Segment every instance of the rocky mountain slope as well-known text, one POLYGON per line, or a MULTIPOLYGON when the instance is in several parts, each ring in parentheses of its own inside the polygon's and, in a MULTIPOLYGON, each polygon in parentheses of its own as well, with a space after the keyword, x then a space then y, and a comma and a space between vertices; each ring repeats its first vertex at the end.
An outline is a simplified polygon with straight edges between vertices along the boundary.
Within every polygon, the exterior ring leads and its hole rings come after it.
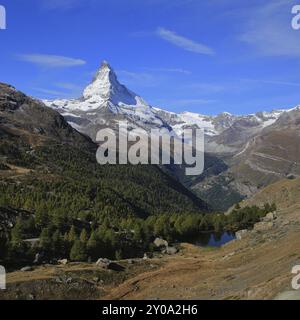
POLYGON ((94 145, 91 140, 73 129, 61 115, 53 110, 46 108, 40 101, 32 99, 8 85, 0 83, 0 111, 1 115, 0 122, 0 132, 2 141, 7 139, 7 142, 21 144, 25 144, 36 146, 45 143, 46 140, 60 141, 62 143, 67 143, 73 145, 83 146, 88 148, 94 145))
POLYGON ((118 120, 128 120, 130 128, 142 128, 148 131, 152 128, 162 128, 167 132, 172 130, 179 136, 185 128, 202 128, 205 132, 205 144, 206 162, 204 174, 197 177, 185 177, 181 168, 171 168, 172 174, 218 210, 225 210, 233 204, 246 197, 250 197, 262 187, 267 185, 290 174, 299 175, 299 147, 298 138, 300 109, 296 108, 288 110, 275 110, 271 112, 259 112, 255 114, 238 116, 227 113, 211 116, 186 112, 178 114, 154 107, 146 103, 143 99, 120 84, 114 71, 107 62, 103 62, 91 84, 85 89, 81 98, 73 100, 65 100, 45 101, 46 105, 60 112, 73 127, 94 139, 98 130, 105 127, 115 128, 118 120))
POLYGON ((241 206, 249 206, 254 205, 261 206, 267 202, 272 203, 276 203, 277 208, 280 210, 285 210, 288 208, 299 207, 300 191, 300 178, 292 178, 287 179, 283 179, 269 185, 261 190, 252 197, 241 202, 241 206))
POLYGON ((274 182, 292 175, 296 177, 300 177, 300 145, 299 138, 300 128, 299 123, 300 111, 298 107, 287 112, 283 112, 275 123, 265 128, 260 132, 250 137, 244 145, 242 151, 224 160, 228 166, 227 170, 216 176, 210 176, 199 184, 194 184, 193 188, 198 191, 201 196, 209 202, 215 198, 217 192, 225 201, 231 198, 234 201, 224 202, 226 205, 244 197, 250 197, 264 187, 274 182))
POLYGON ((1 206, 10 206, 16 209, 26 209, 33 212, 42 206, 52 206, 53 211, 62 209, 75 219, 80 214, 95 214, 100 210, 112 215, 127 215, 146 216, 156 213, 168 212, 173 210, 184 213, 189 211, 194 212, 206 211, 208 206, 177 181, 156 166, 101 166, 97 164, 95 155, 97 147, 90 139, 72 128, 60 114, 52 109, 46 107, 39 101, 30 98, 9 85, 1 84, 0 89, 0 183, 1 193, 0 198, 1 206), (54 208, 51 202, 56 203, 54 208))

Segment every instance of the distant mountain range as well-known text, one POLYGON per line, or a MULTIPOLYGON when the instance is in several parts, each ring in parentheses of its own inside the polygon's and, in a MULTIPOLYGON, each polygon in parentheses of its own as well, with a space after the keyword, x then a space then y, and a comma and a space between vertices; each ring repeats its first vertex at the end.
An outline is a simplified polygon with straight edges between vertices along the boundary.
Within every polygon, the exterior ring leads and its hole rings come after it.
POLYGON ((167 128, 180 134, 184 128, 188 128, 195 127, 204 129, 207 136, 207 143, 209 147, 209 151, 219 153, 236 151, 239 147, 228 147, 217 139, 223 132, 231 128, 239 128, 239 131, 247 131, 247 133, 255 133, 272 124, 277 120, 284 111, 282 110, 276 110, 272 112, 260 112, 256 114, 244 116, 236 116, 225 112, 215 116, 208 116, 189 112, 185 112, 178 114, 154 107, 145 102, 142 98, 128 89, 118 81, 117 76, 108 62, 104 61, 99 69, 90 85, 84 89, 82 97, 77 99, 69 100, 64 99, 51 101, 46 99, 44 103, 48 106, 60 112, 74 128, 94 138, 96 130, 104 126, 109 126, 114 127, 117 120, 126 119, 133 127, 140 127, 148 130, 152 128, 167 128))
POLYGON ((106 127, 116 128, 117 120, 127 120, 132 128, 142 128, 148 130, 152 128, 161 128, 181 134, 184 128, 201 128, 205 130, 205 141, 206 163, 205 172, 199 177, 185 178, 179 168, 169 168, 172 173, 216 209, 225 210, 234 203, 257 192, 261 187, 292 174, 296 176, 300 175, 300 145, 299 141, 300 127, 300 106, 287 110, 275 110, 271 112, 260 112, 248 115, 233 115, 225 112, 215 116, 210 116, 187 112, 177 114, 149 105, 139 96, 120 84, 115 73, 109 64, 104 60, 90 85, 85 89, 81 98, 70 100, 64 100, 44 101, 45 104, 61 113, 71 126, 94 139, 99 129, 106 127))

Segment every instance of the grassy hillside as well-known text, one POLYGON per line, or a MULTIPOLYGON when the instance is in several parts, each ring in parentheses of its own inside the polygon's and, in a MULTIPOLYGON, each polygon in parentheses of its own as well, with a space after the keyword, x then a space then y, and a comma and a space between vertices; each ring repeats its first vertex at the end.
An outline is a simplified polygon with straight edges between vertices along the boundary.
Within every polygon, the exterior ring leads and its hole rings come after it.
POLYGON ((63 210, 64 214, 73 217, 89 213, 95 215, 106 213, 116 216, 133 215, 144 217, 153 214, 179 212, 195 212, 207 210, 207 205, 184 187, 179 182, 160 170, 157 166, 101 166, 97 164, 95 155, 97 146, 89 139, 75 130, 56 112, 44 106, 41 102, 32 99, 8 85, 0 84, 0 150, 1 204, 34 211, 42 207, 48 211, 63 210))
POLYGON ((242 206, 255 205, 261 206, 267 202, 272 203, 276 203, 277 208, 282 210, 288 208, 296 206, 300 206, 300 177, 295 179, 284 179, 276 182, 266 187, 260 191, 251 198, 242 202, 242 206))
POLYGON ((18 264, 32 262, 36 253, 40 254, 45 261, 66 257, 76 261, 106 257, 115 258, 141 255, 150 248, 152 234, 143 220, 150 216, 158 217, 165 214, 176 214, 180 215, 193 214, 197 215, 208 212, 208 206, 178 181, 157 166, 99 165, 96 160, 96 145, 89 139, 75 130, 56 112, 7 85, 0 84, 0 258, 14 267, 18 264), (30 238, 40 238, 39 245, 33 249, 22 240, 30 238))

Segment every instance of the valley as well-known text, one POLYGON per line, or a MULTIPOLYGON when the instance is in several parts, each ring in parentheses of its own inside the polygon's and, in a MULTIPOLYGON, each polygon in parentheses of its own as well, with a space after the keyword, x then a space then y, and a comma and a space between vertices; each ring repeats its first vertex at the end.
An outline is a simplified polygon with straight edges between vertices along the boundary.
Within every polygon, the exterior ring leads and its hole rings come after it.
POLYGON ((291 270, 299 259, 299 171, 299 108, 237 117, 226 112, 214 117, 188 113, 174 114, 149 105, 141 98, 119 83, 116 75, 108 63, 104 62, 81 98, 73 100, 40 101, 29 97, 8 85, 0 83, 0 190, 0 261, 8 267, 8 291, 0 294, 3 299, 269 299, 280 298, 281 294, 296 298, 298 294, 290 289, 291 270), (203 129, 205 133, 205 169, 200 176, 185 176, 185 166, 167 165, 99 165, 96 160, 96 133, 103 128, 117 129, 119 120, 129 122, 129 130, 142 129, 148 132, 152 129, 160 129, 180 135, 184 129, 194 128, 203 129), (164 242, 163 248, 154 244, 157 239, 164 242), (224 235, 220 239, 207 237, 212 234, 224 235), (206 239, 194 240, 205 232, 206 239))
POLYGON ((299 263, 300 257, 299 253, 300 247, 299 235, 300 227, 300 217, 299 194, 299 179, 297 180, 286 180, 276 183, 260 193, 259 198, 263 201, 270 197, 277 198, 282 196, 281 189, 285 187, 286 193, 285 202, 281 202, 277 211, 277 218, 273 221, 273 225, 263 231, 256 230, 250 231, 239 240, 235 240, 219 248, 203 248, 184 243, 180 244, 180 252, 173 256, 163 255, 147 259, 121 260, 116 262, 124 267, 123 271, 103 270, 93 264, 81 263, 69 264, 65 266, 46 266, 36 267, 31 271, 25 273, 19 271, 8 274, 8 290, 5 295, 1 294, 0 298, 12 298, 21 297, 25 298, 46 299, 60 298, 67 299, 74 298, 76 293, 76 299, 148 299, 152 300, 165 299, 219 299, 224 300, 231 299, 235 300, 278 299, 282 298, 299 299, 299 292, 291 289, 292 268, 299 263), (80 285, 82 290, 75 289, 80 285))
POLYGON ((188 112, 177 114, 150 105, 142 98, 128 89, 118 81, 117 75, 107 61, 104 61, 99 69, 90 85, 85 89, 81 98, 73 100, 64 100, 44 101, 46 105, 61 113, 71 126, 95 140, 97 131, 104 128, 110 128, 118 132, 118 121, 127 121, 129 125, 129 130, 142 129, 150 132, 151 128, 163 130, 167 133, 171 131, 180 136, 184 130, 195 128, 204 130, 205 136, 205 169, 201 176, 187 177, 182 173, 182 168, 169 168, 169 172, 211 206, 215 210, 224 211, 244 198, 251 197, 261 188, 271 183, 284 178, 291 174, 299 176, 299 142, 295 137, 299 136, 298 119, 300 115, 300 110, 299 106, 285 110, 276 110, 247 115, 235 115, 225 112, 215 116, 210 116, 188 112))

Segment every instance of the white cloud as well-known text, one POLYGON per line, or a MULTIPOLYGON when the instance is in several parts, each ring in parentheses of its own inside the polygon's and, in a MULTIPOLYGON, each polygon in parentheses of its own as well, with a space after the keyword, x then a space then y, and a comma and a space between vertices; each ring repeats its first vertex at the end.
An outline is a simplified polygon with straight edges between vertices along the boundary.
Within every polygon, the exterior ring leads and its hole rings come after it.
POLYGON ((36 87, 32 88, 33 91, 40 93, 44 95, 45 95, 57 98, 57 97, 61 97, 65 94, 64 93, 56 90, 47 89, 36 87))
POLYGON ((225 88, 225 85, 209 83, 193 83, 186 86, 185 87, 185 88, 194 90, 195 91, 198 93, 206 94, 209 93, 217 93, 226 90, 227 86, 225 88))
POLYGON ((135 72, 124 70, 118 70, 117 73, 120 77, 122 81, 123 81, 128 85, 135 85, 147 87, 153 87, 157 86, 160 82, 161 81, 161 77, 154 76, 153 74, 144 72, 135 72))
POLYGON ((71 98, 75 98, 79 96, 82 92, 82 88, 76 84, 65 82, 62 83, 56 83, 51 86, 51 87, 55 87, 54 88, 54 89, 48 88, 36 87, 30 88, 35 92, 36 92, 41 96, 42 94, 42 98, 67 98, 65 99, 71 98), (59 90, 55 89, 55 88, 58 88, 59 90))
POLYGON ((144 68, 147 70, 157 72, 161 72, 174 73, 178 73, 188 75, 193 73, 191 71, 180 68, 144 68))
POLYGON ((206 105, 213 104, 219 101, 211 99, 203 99, 199 98, 201 99, 172 99, 174 100, 160 99, 156 100, 155 102, 160 105, 167 105, 179 107, 185 107, 201 105, 206 105))
POLYGON ((76 59, 68 57, 62 56, 53 55, 37 54, 19 54, 21 55, 17 55, 17 59, 23 61, 35 64, 36 65, 43 67, 52 68, 58 68, 71 67, 78 66, 86 64, 86 61, 80 59, 76 59))
POLYGON ((281 86, 287 86, 296 87, 300 87, 300 83, 298 82, 285 81, 277 80, 272 80, 254 79, 242 79, 242 81, 253 83, 264 84, 276 85, 281 86))
POLYGON ((299 32, 292 29, 291 24, 292 16, 291 11, 294 1, 292 0, 274 0, 266 5, 260 5, 248 11, 248 18, 246 19, 244 31, 240 34, 239 39, 255 48, 258 53, 265 56, 281 56, 298 57, 300 54, 299 32))
POLYGON ((39 0, 40 5, 41 4, 44 9, 51 10, 59 9, 66 10, 71 9, 87 1, 79 0, 39 0))
POLYGON ((75 91, 80 90, 82 90, 82 87, 78 85, 72 83, 66 82, 59 82, 55 84, 55 86, 63 89, 75 91))
POLYGON ((175 103, 177 106, 182 105, 180 106, 196 105, 211 104, 217 102, 217 100, 207 99, 178 99, 180 100, 175 100, 175 103))
POLYGON ((179 35, 172 31, 168 30, 164 28, 158 28, 156 31, 157 36, 171 43, 176 46, 181 48, 187 51, 189 51, 200 54, 210 55, 214 55, 215 51, 211 48, 205 45, 179 35))

